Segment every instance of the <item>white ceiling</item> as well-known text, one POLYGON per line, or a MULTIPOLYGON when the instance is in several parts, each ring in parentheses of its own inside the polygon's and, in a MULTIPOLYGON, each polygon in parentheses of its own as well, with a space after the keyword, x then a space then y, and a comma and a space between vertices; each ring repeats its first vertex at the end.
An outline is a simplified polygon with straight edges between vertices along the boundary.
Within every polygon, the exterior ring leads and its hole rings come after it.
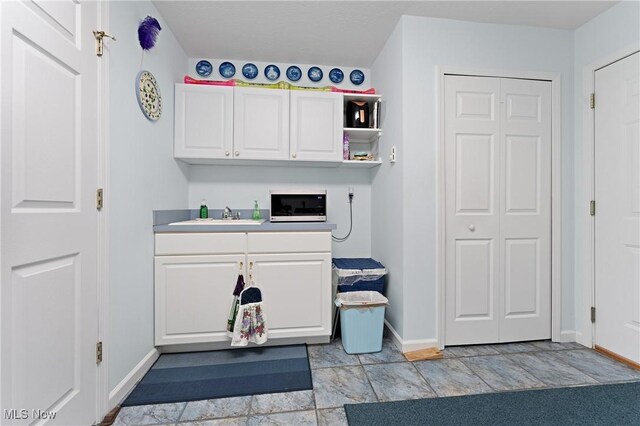
POLYGON ((344 66, 370 67, 401 15, 426 16, 480 22, 537 26, 573 30, 614 5, 616 1, 325 1, 168 1, 156 0, 154 3, 189 57, 199 57, 297 63, 338 64, 344 66))

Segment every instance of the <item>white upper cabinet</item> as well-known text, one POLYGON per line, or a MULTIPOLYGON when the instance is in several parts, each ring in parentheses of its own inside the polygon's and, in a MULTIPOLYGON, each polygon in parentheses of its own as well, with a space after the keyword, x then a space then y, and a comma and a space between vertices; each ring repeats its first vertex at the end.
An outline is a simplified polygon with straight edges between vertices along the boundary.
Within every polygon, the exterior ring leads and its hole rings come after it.
POLYGON ((207 159, 219 159, 232 158, 233 150, 233 87, 225 87, 184 84, 175 84, 175 113, 174 156, 178 158, 207 159))
POLYGON ((290 96, 291 107, 290 111, 291 123, 290 132, 291 144, 290 160, 318 161, 342 161, 343 107, 342 95, 338 93, 305 91, 291 91, 290 96))
POLYGON ((234 147, 233 154, 235 159, 285 160, 289 159, 289 90, 237 87, 234 90, 234 147))

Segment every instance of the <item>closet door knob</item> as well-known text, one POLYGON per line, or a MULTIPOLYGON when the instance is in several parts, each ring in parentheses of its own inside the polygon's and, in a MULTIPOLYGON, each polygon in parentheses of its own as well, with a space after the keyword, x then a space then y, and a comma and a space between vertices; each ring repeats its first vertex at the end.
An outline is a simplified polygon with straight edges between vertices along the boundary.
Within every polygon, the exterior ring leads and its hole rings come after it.
POLYGON ((296 158, 296 153, 292 153, 292 158, 296 158))
POLYGON ((476 231, 474 230, 476 229, 474 224, 470 224, 468 227, 468 229, 472 232, 476 231))
POLYGON ((229 156, 230 154, 229 150, 228 152, 227 150, 225 153, 225 156, 229 156))
POLYGON ((235 155, 236 157, 239 156, 240 152, 239 151, 235 151, 235 155))

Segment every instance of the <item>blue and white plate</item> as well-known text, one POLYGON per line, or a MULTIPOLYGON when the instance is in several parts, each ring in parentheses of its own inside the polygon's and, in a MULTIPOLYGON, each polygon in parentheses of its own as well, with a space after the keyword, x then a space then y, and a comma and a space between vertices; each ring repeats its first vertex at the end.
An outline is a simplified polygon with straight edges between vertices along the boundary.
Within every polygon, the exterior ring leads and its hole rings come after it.
POLYGON ((365 78, 364 74, 361 70, 357 69, 354 69, 350 74, 350 81, 355 85, 360 85, 364 82, 365 78))
POLYGON ((301 78, 302 73, 301 69, 297 66, 291 66, 287 68, 286 73, 287 78, 291 81, 296 82, 301 78))
POLYGON ((313 67, 309 68, 308 73, 308 78, 313 82, 318 82, 322 80, 323 76, 323 74, 322 70, 318 67, 313 67))
POLYGON ((236 71, 235 67, 232 63, 228 62, 223 62, 219 67, 219 72, 222 77, 226 78, 230 78, 234 76, 236 71))
POLYGON ((248 63, 243 66, 242 71, 243 76, 248 79, 251 80, 255 79, 257 76, 259 71, 256 65, 252 63, 248 63))
POLYGON ((278 79, 280 75, 280 71, 278 67, 276 65, 272 64, 267 66, 266 66, 264 70, 264 74, 267 79, 271 81, 274 81, 278 79))
POLYGON ((206 60, 201 60, 196 64, 195 69, 198 75, 202 77, 208 77, 212 72, 213 67, 212 66, 210 62, 206 60))
POLYGON ((332 83, 338 84, 342 82, 344 77, 344 74, 342 70, 338 68, 334 68, 330 70, 329 77, 332 83))

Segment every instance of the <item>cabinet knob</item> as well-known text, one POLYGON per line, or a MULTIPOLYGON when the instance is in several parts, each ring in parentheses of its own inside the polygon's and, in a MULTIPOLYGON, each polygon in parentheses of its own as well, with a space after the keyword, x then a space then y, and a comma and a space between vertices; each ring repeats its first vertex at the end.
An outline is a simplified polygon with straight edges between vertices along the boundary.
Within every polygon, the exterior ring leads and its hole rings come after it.
POLYGON ((470 224, 468 227, 468 229, 472 232, 476 231, 474 230, 476 229, 474 224, 470 224))
POLYGON ((292 158, 296 158, 296 153, 292 153, 292 158))
POLYGON ((229 151, 225 151, 225 156, 229 156, 230 154, 230 152, 229 151))
POLYGON ((240 152, 239 151, 235 151, 235 156, 239 156, 240 152))

